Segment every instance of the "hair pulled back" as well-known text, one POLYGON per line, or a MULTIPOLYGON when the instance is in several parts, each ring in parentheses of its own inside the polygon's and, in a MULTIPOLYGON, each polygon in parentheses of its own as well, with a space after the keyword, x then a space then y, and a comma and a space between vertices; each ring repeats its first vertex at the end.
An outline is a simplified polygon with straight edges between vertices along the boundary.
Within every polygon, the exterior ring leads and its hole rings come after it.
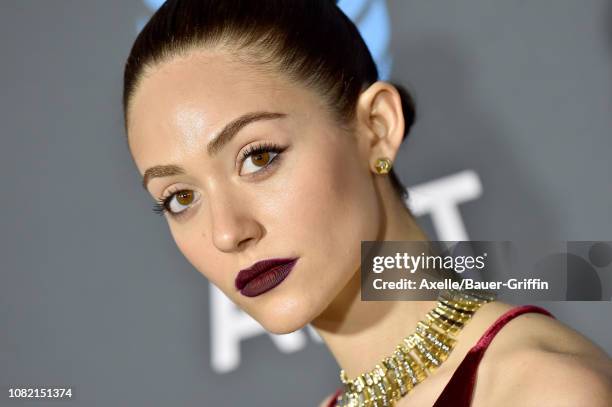
MULTIPOLYGON (((165 61, 198 48, 222 47, 241 59, 268 69, 275 69, 294 80, 318 91, 339 124, 350 127, 354 119, 356 103, 361 92, 379 79, 375 62, 357 28, 332 0, 167 0, 153 15, 136 38, 126 62, 124 71, 123 110, 126 130, 129 103, 146 69, 165 61)), ((405 123, 405 138, 415 121, 415 109, 412 97, 401 85, 394 84, 400 93, 405 123)), ((407 198, 407 192, 392 168, 389 175, 394 189, 403 201, 407 198)))

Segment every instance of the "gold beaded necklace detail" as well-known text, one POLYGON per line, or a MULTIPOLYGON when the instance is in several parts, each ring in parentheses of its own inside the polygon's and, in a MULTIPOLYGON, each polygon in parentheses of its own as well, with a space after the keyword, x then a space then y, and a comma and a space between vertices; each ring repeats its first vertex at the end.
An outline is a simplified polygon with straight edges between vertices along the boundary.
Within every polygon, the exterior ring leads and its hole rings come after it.
POLYGON ((446 360, 454 347, 458 333, 482 305, 495 299, 494 295, 476 291, 443 290, 438 297, 436 307, 427 313, 424 320, 417 322, 416 332, 403 339, 391 356, 385 358, 371 370, 349 380, 344 370, 340 370, 340 378, 344 386, 344 391, 336 400, 336 406, 364 407, 391 407, 435 370, 440 364, 446 360))

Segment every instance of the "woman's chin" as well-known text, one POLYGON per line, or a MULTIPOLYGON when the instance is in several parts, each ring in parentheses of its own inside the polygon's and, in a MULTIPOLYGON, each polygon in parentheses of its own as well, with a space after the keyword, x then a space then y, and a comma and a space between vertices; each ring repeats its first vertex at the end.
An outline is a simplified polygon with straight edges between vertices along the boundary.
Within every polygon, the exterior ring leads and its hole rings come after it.
POLYGON ((295 321, 288 321, 285 323, 277 321, 273 321, 271 324, 265 323, 267 324, 261 324, 266 330, 268 332, 279 335, 291 333, 297 331, 306 326, 308 322, 301 324, 296 324, 295 321))
POLYGON ((251 316, 259 322, 268 332, 276 334, 287 334, 302 329, 314 318, 314 315, 307 311, 311 308, 295 300, 286 300, 282 301, 274 301, 274 304, 265 304, 268 306, 257 309, 251 316))

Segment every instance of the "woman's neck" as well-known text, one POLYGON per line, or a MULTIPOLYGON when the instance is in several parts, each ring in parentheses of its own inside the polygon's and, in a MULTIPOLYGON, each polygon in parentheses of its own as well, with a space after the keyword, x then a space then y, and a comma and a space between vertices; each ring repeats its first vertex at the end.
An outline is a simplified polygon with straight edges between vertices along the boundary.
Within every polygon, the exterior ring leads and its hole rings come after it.
MULTIPOLYGON (((364 372, 373 369, 385 356, 390 356, 402 339, 412 333, 418 321, 424 318, 425 314, 435 306, 436 301, 361 301, 361 273, 358 269, 351 279, 326 310, 311 323, 325 342, 338 363, 350 379, 364 372)), ((387 208, 386 213, 394 213, 390 218, 394 222, 386 222, 383 240, 427 240, 427 237, 416 224, 404 207, 387 208)))
POLYGON ((327 345, 338 363, 351 379, 364 372, 373 369, 385 356, 390 356, 402 339, 412 333, 418 321, 424 318, 425 314, 435 306, 435 301, 361 301, 359 293, 360 284, 358 272, 355 277, 350 281, 342 295, 346 295, 346 289, 357 289, 357 295, 342 305, 343 313, 336 313, 334 307, 340 308, 340 304, 333 304, 324 313, 311 323, 327 345))

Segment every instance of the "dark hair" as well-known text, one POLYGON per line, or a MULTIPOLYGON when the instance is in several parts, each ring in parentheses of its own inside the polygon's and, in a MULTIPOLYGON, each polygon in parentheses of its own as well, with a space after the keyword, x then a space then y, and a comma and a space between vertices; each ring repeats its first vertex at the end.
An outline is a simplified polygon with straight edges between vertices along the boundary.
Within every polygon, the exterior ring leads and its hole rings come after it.
MULTIPOLYGON (((124 74, 123 107, 126 130, 129 101, 146 69, 172 57, 203 46, 222 46, 233 54, 263 67, 272 66, 292 79, 317 90, 327 103, 328 107, 342 125, 349 127, 354 118, 356 102, 361 92, 379 79, 376 65, 364 41, 355 25, 332 0, 167 0, 154 14, 136 38, 126 62, 124 74)), ((401 85, 394 84, 401 96, 405 125, 405 138, 415 120, 415 109, 412 97, 401 85)), ((392 169, 389 174, 392 185, 402 200, 407 199, 407 191, 392 169)))

